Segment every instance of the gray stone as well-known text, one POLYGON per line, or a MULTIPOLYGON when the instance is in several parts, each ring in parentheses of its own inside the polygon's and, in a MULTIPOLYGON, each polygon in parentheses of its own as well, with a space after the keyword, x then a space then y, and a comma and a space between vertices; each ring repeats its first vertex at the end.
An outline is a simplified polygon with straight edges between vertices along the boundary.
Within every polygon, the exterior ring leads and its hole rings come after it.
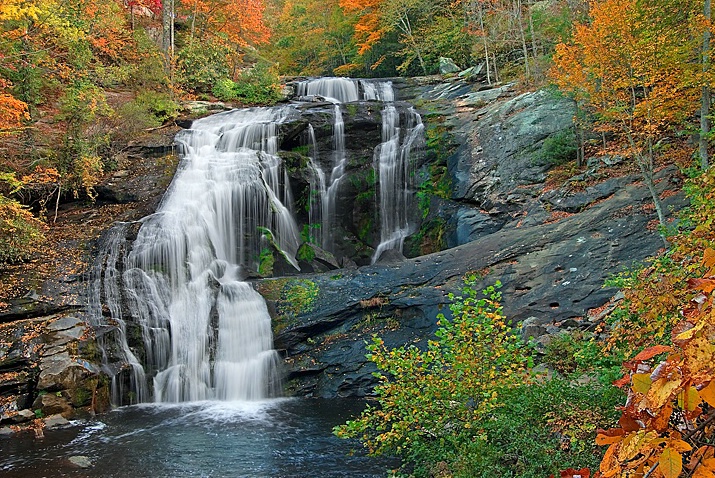
POLYGON ((54 391, 74 388, 87 377, 98 372, 95 368, 87 363, 81 364, 74 360, 69 358, 66 353, 63 353, 43 359, 41 366, 41 372, 39 377, 38 388, 42 390, 54 391), (56 358, 56 360, 47 360, 56 358))
POLYGON ((537 339, 546 333, 546 329, 540 323, 540 319, 533 317, 529 317, 523 321, 521 329, 521 336, 523 341, 527 342, 532 339, 537 339))
POLYGON ((21 423, 26 422, 32 420, 36 418, 35 413, 31 410, 27 409, 23 409, 16 414, 18 415, 14 415, 11 419, 14 423, 21 423))
POLYGON ((9 427, 0 427, 0 436, 8 436, 13 434, 15 432, 9 427))
POLYGON ((93 461, 89 457, 81 455, 76 455, 78 456, 73 456, 69 457, 69 461, 74 465, 80 468, 91 468, 93 465, 93 461))
POLYGON ((51 331, 61 331, 74 328, 76 326, 83 323, 81 320, 74 317, 64 317, 54 321, 47 326, 47 329, 51 331))
POLYGON ((44 419, 45 427, 46 429, 50 429, 64 426, 70 423, 66 418, 59 414, 51 415, 44 419))
POLYGON ((447 74, 456 73, 460 71, 460 69, 451 58, 443 57, 439 57, 439 69, 441 74, 447 74))

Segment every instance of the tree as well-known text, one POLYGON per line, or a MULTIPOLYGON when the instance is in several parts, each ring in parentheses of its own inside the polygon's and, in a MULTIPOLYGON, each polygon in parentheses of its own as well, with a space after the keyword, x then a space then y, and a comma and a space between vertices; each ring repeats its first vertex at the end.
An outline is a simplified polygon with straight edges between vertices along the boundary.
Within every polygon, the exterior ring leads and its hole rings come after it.
POLYGON ((424 350, 414 345, 389 350, 382 339, 375 337, 368 347, 370 360, 377 366, 380 383, 375 390, 379 403, 378 407, 368 406, 358 418, 334 429, 334 433, 340 437, 360 438, 371 454, 395 454, 414 461, 419 460, 420 452, 430 447, 439 449, 443 456, 460 455, 479 433, 479 423, 499 405, 500 393, 505 389, 527 382, 525 371, 527 360, 521 349, 518 337, 512 333, 502 314, 497 289, 491 286, 483 292, 486 297, 478 298, 474 288, 476 277, 468 277, 465 282, 464 297, 451 296, 452 321, 440 314, 435 340, 429 340, 424 350))
POLYGON ((701 168, 705 171, 709 166, 708 141, 708 135, 710 131, 710 121, 709 117, 711 102, 711 97, 710 86, 707 81, 707 78, 710 67, 710 46, 711 34, 710 30, 711 12, 711 0, 704 0, 703 15, 706 25, 703 31, 703 36, 701 53, 702 71, 704 76, 701 97, 700 124, 699 147, 699 151, 701 162, 701 168))
POLYGON ((570 43, 557 45, 551 76, 560 89, 588 107, 595 115, 598 129, 614 136, 623 155, 635 161, 650 192, 661 225, 665 225, 665 218, 653 178, 657 158, 664 138, 682 126, 696 108, 697 96, 697 62, 692 61, 697 50, 691 30, 692 20, 696 12, 695 2, 689 1, 660 0, 648 2, 640 0, 606 0, 593 4, 590 13, 591 23, 576 23, 573 39, 570 43))

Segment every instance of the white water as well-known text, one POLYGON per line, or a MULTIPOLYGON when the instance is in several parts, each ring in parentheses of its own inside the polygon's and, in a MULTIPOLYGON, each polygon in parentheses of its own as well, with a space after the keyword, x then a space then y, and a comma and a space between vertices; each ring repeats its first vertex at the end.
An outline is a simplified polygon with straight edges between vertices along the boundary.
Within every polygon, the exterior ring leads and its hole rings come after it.
MULTIPOLYGON (((183 147, 183 158, 172 184, 156 214, 145 219, 125 263, 124 283, 111 286, 124 291, 134 320, 141 328, 146 355, 145 368, 153 374, 153 400, 159 402, 182 402, 212 399, 229 400, 258 400, 280 394, 279 357, 272 347, 271 321, 263 298, 241 279, 245 268, 257 269, 260 251, 265 242, 258 231, 267 228, 287 258, 292 259, 299 245, 299 234, 291 209, 293 202, 280 159, 276 155, 278 148, 277 124, 299 113, 292 107, 239 110, 212 116, 195 122, 192 129, 179 134, 176 139, 183 147)), ((120 313, 119 299, 105 295, 105 300, 112 303, 112 318, 120 313)))
POLYGON ((381 224, 381 239, 372 258, 373 263, 379 259, 383 252, 394 249, 402 251, 405 238, 412 233, 408 216, 413 203, 412 179, 414 172, 410 159, 413 149, 422 146, 424 127, 419 114, 412 108, 407 109, 404 128, 405 132, 401 139, 401 132, 399 112, 393 105, 387 104, 383 110, 382 138, 383 142, 376 150, 375 158, 376 166, 379 172, 381 224))
MULTIPOLYGON (((372 259, 373 264, 387 250, 395 249, 402 251, 405 238, 412 233, 408 219, 413 197, 413 170, 411 166, 411 155, 414 149, 422 146, 424 128, 419 114, 412 108, 408 108, 402 125, 399 110, 394 106, 395 94, 391 82, 356 80, 344 78, 323 78, 298 83, 297 93, 301 96, 319 96, 334 104, 333 147, 332 169, 325 189, 321 188, 322 218, 321 227, 323 248, 333 250, 337 199, 342 181, 344 177, 347 158, 345 150, 344 122, 340 105, 361 100, 385 102, 382 112, 382 142, 375 150, 375 169, 379 176, 380 220, 380 240, 372 259)), ((316 160, 312 167, 318 169, 316 160)), ((318 175, 326 176, 321 170, 318 175)))
MULTIPOLYGON (((207 400, 259 400, 280 395, 279 357, 273 349, 270 317, 262 297, 243 281, 247 270, 258 270, 260 251, 269 244, 267 237, 297 269, 295 255, 301 241, 296 222, 287 172, 278 156, 280 123, 299 119, 299 110, 291 106, 237 110, 194 121, 193 127, 176 135, 183 157, 173 181, 156 213, 144 219, 133 243, 124 240, 132 224, 121 225, 109 235, 104 246, 103 262, 96 267, 93 295, 89 311, 100 328, 102 315, 108 315, 117 324, 113 366, 107 358, 108 375, 114 376, 113 403, 168 402, 191 402, 207 400), (124 372, 118 376, 116 357, 124 372)), ((373 260, 387 249, 400 249, 409 231, 408 218, 412 195, 411 153, 422 137, 422 123, 413 109, 399 113, 391 83, 338 79, 325 79, 300 85, 303 94, 328 96, 334 104, 333 147, 328 172, 321 170, 313 127, 308 127, 313 153, 308 165, 311 170, 311 189, 318 193, 309 200, 309 218, 311 239, 329 250, 334 242, 337 197, 346 175, 346 151, 342 101, 371 100, 383 101, 382 143, 376 147, 374 166, 379 175, 381 241, 373 260)))

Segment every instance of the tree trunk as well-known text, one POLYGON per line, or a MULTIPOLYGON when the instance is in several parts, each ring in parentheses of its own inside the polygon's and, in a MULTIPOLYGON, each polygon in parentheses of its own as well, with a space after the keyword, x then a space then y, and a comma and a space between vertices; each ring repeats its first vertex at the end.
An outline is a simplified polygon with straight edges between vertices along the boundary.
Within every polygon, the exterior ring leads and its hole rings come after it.
POLYGON ((528 54, 528 49, 525 36, 524 29, 523 20, 521 0, 517 0, 515 4, 517 25, 519 32, 524 59, 525 75, 527 81, 530 77, 530 70, 528 54))
POLYGON ((486 72, 488 85, 492 85, 490 64, 490 60, 488 47, 487 34, 486 34, 483 16, 483 7, 481 3, 482 2, 478 2, 478 9, 479 21, 484 51, 484 55, 486 67, 486 72))
MULTIPOLYGON (((705 29, 703 34, 702 55, 702 64, 703 80, 700 117, 699 151, 701 162, 701 169, 706 170, 709 166, 708 141, 708 135, 710 131, 710 120, 708 116, 711 105, 711 94, 707 78, 707 73, 709 69, 710 43, 710 35, 709 24, 705 29)), ((711 0, 705 0, 703 13, 708 25, 711 18, 711 0)))
POLYGON ((174 42, 173 36, 174 32, 174 0, 164 0, 162 3, 162 49, 165 59, 165 71, 171 75, 172 71, 174 42))

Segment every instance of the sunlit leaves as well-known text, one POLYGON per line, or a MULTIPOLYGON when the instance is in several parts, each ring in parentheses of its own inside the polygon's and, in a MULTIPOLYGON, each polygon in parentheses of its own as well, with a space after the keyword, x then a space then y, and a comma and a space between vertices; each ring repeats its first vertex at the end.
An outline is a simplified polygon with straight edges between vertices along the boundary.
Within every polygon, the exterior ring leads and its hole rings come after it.
MULTIPOLYGON (((688 476, 710 476, 712 472, 707 449, 697 448, 699 444, 712 440, 715 431, 710 423, 715 416, 715 411, 712 406, 715 375, 715 347, 712 339, 715 335, 715 321, 713 317, 713 293, 702 279, 684 282, 694 287, 688 292, 698 300, 698 308, 686 315, 687 328, 675 326, 673 346, 656 345, 645 349, 625 364, 631 373, 628 381, 619 381, 620 386, 630 385, 628 399, 619 422, 620 428, 599 432, 597 443, 610 446, 601 464, 601 476, 622 476, 626 473, 644 473, 644 469, 658 470, 659 476, 677 478, 687 471, 688 476), (652 363, 657 357, 664 357, 658 362, 652 363)), ((701 265, 709 268, 712 255, 709 248, 701 265)))
POLYGON ((498 295, 493 287, 487 290, 487 297, 478 299, 475 290, 468 287, 464 290, 465 297, 452 297, 452 321, 441 316, 435 340, 429 340, 424 348, 411 346, 388 349, 381 338, 375 336, 368 348, 368 358, 377 365, 380 384, 375 390, 381 407, 368 407, 359 418, 334 429, 338 436, 360 438, 372 454, 395 454, 408 456, 417 444, 436 440, 445 440, 445 446, 460 448, 451 438, 457 429, 478 435, 479 421, 499 404, 499 391, 525 381, 526 360, 515 335, 511 334, 497 301, 498 295))

